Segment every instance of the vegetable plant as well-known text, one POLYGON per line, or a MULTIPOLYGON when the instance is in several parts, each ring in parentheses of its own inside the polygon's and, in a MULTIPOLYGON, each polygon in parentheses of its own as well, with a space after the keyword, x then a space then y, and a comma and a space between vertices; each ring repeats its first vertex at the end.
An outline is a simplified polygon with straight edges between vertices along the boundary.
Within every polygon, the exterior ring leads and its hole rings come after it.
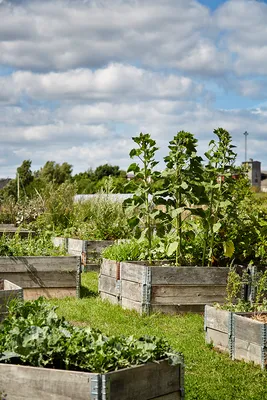
POLYGON ((8 315, 0 327, 0 362, 31 365, 31 366, 103 373, 149 362, 167 359, 174 365, 179 363, 181 356, 178 352, 173 351, 165 339, 145 336, 136 338, 120 336, 106 336, 97 329, 76 327, 67 322, 63 317, 59 317, 56 313, 56 308, 47 302, 42 297, 35 301, 18 302, 14 300, 10 302, 8 315))
POLYGON ((169 155, 164 158, 166 164, 166 168, 161 175, 165 178, 164 185, 164 190, 159 192, 163 197, 163 203, 166 207, 165 220, 170 223, 171 230, 174 230, 174 239, 169 245, 167 251, 169 257, 175 252, 176 256, 176 265, 180 265, 183 259, 182 238, 182 228, 185 217, 184 215, 185 211, 190 211, 190 214, 197 214, 202 211, 191 206, 198 204, 203 196, 202 189, 202 183, 203 169, 201 164, 202 158, 197 155, 197 141, 191 133, 180 130, 169 144, 169 155))
MULTIPOLYGON (((159 163, 155 159, 155 154, 158 149, 156 146, 156 142, 151 138, 150 134, 146 134, 140 133, 139 137, 133 137, 133 141, 137 144, 137 148, 132 149, 130 152, 130 157, 133 158, 137 157, 140 163, 133 163, 128 167, 128 172, 133 172, 135 177, 134 181, 131 181, 130 184, 134 190, 134 194, 132 198, 126 200, 124 203, 128 208, 135 213, 128 221, 131 228, 135 228, 136 237, 147 242, 146 253, 146 257, 151 264, 152 262, 152 241, 156 214, 160 213, 153 208, 154 195, 153 182, 159 178, 160 173, 154 170, 155 166, 159 163)), ((162 228, 162 223, 157 226, 162 228)))

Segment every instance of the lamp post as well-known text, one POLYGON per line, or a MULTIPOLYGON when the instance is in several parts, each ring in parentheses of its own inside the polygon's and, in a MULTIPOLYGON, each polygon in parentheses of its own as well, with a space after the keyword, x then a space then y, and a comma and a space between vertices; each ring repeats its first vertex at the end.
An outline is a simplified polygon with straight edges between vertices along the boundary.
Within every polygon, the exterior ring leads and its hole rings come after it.
POLYGON ((248 132, 246 131, 244 132, 245 140, 245 162, 247 162, 247 140, 248 132))

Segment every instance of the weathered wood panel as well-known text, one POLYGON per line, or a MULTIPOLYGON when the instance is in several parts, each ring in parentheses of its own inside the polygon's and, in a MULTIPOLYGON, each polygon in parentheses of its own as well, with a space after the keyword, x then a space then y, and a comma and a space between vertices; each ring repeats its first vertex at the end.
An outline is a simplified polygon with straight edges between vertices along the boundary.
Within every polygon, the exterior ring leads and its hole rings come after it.
MULTIPOLYGON (((233 318, 234 332, 235 337, 242 340, 247 341, 248 339, 250 343, 255 343, 260 345, 261 344, 262 334, 262 323, 256 320, 243 316, 235 314, 234 314, 233 318)), ((250 315, 252 314, 248 314, 246 315, 250 315)))
POLYGON ((121 294, 122 298, 124 298, 140 302, 142 298, 142 291, 141 293, 142 288, 142 284, 121 279, 121 294))
POLYGON ((181 400, 183 376, 183 370, 181 365, 174 367, 164 361, 159 363, 152 363, 104 374, 97 374, 82 372, 68 371, 3 364, 0 364, 0 387, 7 395, 8 400, 48 400, 94 400, 98 399, 107 400, 134 400, 138 399, 147 400, 181 400))
POLYGON ((130 400, 135 400, 140 399, 144 400, 149 399, 154 399, 161 396, 175 392, 175 391, 179 393, 181 376, 180 375, 180 366, 174 367, 170 366, 167 362, 162 362, 159 369, 159 365, 153 363, 113 372, 106 374, 106 377, 109 381, 110 397, 111 399, 130 400))
POLYGON ((143 265, 138 264, 134 263, 126 262, 121 262, 121 279, 130 281, 135 282, 142 283, 143 281, 143 277, 144 271, 146 267, 143 265))
POLYGON ((122 308, 127 309, 134 310, 138 312, 138 313, 142 313, 142 305, 140 301, 136 301, 125 298, 122 297, 120 301, 122 308))
POLYGON ((50 288, 30 288, 24 289, 24 299, 27 300, 34 300, 41 296, 42 296, 48 299, 54 298, 58 298, 73 297, 77 296, 77 289, 74 287, 52 287, 54 288, 48 287, 50 288))
POLYGON ((236 336, 234 342, 233 355, 233 359, 242 360, 249 362, 251 361, 261 366, 262 360, 261 354, 262 350, 261 345, 250 342, 250 340, 244 340, 240 339, 236 336))
POLYGON ((216 300, 216 302, 223 303, 225 299, 226 291, 224 286, 205 286, 200 283, 199 286, 182 286, 181 284, 173 285, 152 285, 152 293, 151 302, 154 304, 207 304, 213 304, 216 300))
POLYGON ((228 268, 220 267, 197 267, 152 267, 151 270, 152 277, 151 280, 152 285, 179 284, 192 286, 195 285, 226 285, 227 284, 228 268))
POLYGON ((222 310, 206 305, 205 310, 205 323, 206 327, 219 331, 226 333, 228 333, 229 329, 229 324, 230 312, 226 310, 222 310))
POLYGON ((100 292, 100 297, 102 300, 106 300, 110 302, 112 304, 117 305, 119 304, 119 300, 118 296, 112 295, 108 293, 102 292, 100 292))
POLYGON ((37 368, 25 366, 20 366, 4 364, 0 364, 0 387, 7 395, 8 400, 61 400, 91 400, 92 398, 90 394, 92 374, 80 372, 58 370, 52 369, 37 368))
POLYGON ((94 241, 89 240, 91 241, 86 241, 86 250, 88 258, 95 255, 100 256, 102 251, 107 247, 113 244, 115 242, 112 240, 98 240, 94 241))
POLYGON ((119 274, 120 267, 120 263, 113 260, 103 259, 100 269, 100 275, 104 275, 109 276, 113 278, 117 278, 120 279, 120 272, 119 274))
POLYGON ((206 328, 206 333, 205 337, 206 343, 212 343, 214 347, 220 350, 221 351, 228 352, 229 354, 229 338, 228 333, 218 331, 210 328, 206 328))
MULTIPOLYGON (((77 296, 79 296, 80 286, 80 257, 73 257, 0 257, 0 276, 3 278, 15 283, 24 289, 39 289, 43 288, 47 289, 53 289, 48 296, 50 298, 52 293, 54 293, 56 297, 62 297, 62 293, 60 293, 60 287, 71 295, 76 292, 77 296)), ((35 292, 37 297, 38 290, 34 290, 29 294, 30 298, 34 298, 33 293, 35 292)), ((46 290, 39 292, 45 295, 46 290)), ((25 298, 28 298, 28 292, 25 293, 25 298)))
POLYGON ((205 304, 153 304, 153 302, 150 306, 150 312, 160 312, 166 314, 190 313, 200 313, 204 312, 205 304))
POLYGON ((117 295, 119 293, 116 279, 105 275, 101 275, 99 279, 99 291, 102 292, 108 293, 113 295, 117 295))

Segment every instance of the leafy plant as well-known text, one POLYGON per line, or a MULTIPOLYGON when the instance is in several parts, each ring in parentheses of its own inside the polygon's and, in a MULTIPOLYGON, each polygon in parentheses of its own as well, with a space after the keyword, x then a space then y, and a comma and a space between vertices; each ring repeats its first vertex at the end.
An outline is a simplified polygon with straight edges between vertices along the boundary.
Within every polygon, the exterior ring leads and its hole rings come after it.
MULTIPOLYGON (((208 264, 212 265, 214 261, 214 256, 215 238, 219 235, 222 224, 221 220, 227 216, 228 208, 235 199, 232 198, 232 187, 235 183, 233 176, 235 172, 234 163, 236 159, 236 154, 233 150, 234 147, 231 143, 231 137, 229 133, 222 128, 214 129, 215 136, 216 134, 219 141, 211 140, 209 144, 209 150, 205 153, 208 163, 205 168, 206 179, 204 181, 205 188, 208 200, 207 207, 203 221, 205 233, 204 234, 204 243, 202 259, 202 263, 203 267, 208 257, 208 264)), ((225 243, 225 251, 230 255, 234 250, 231 242, 225 243)))
MULTIPOLYGON (((154 195, 153 182, 160 176, 160 172, 154 171, 155 166, 159 163, 155 159, 155 154, 158 149, 156 146, 156 142, 151 138, 150 134, 146 134, 140 133, 139 137, 133 137, 133 141, 139 146, 130 151, 130 157, 133 158, 137 157, 139 159, 141 166, 137 163, 133 163, 128 167, 128 172, 133 172, 135 176, 134 182, 130 182, 131 186, 135 190, 132 198, 126 200, 124 203, 126 207, 136 214, 127 220, 131 228, 135 228, 136 236, 147 243, 146 256, 150 264, 152 261, 152 241, 155 224, 155 217, 159 212, 155 210, 153 206, 154 195)), ((158 228, 162 228, 162 224, 158 224, 158 228)))
POLYGON ((139 338, 118 336, 107 337, 98 330, 89 328, 81 328, 73 326, 64 319, 56 314, 55 309, 41 298, 33 302, 24 302, 12 301, 9 306, 9 314, 0 328, 0 362, 14 362, 33 366, 103 373, 110 371, 168 358, 170 363, 177 364, 181 359, 181 355, 173 351, 169 345, 164 339, 144 336, 139 338))
POLYGON ((28 239, 21 238, 19 235, 19 230, 13 237, 9 237, 4 235, 0 237, 0 256, 56 256, 67 255, 64 249, 54 246, 51 240, 50 236, 44 235, 33 236, 29 235, 28 239))
POLYGON ((199 204, 201 198, 203 169, 201 164, 202 158, 197 155, 196 145, 197 141, 192 134, 188 132, 180 131, 169 144, 170 151, 168 156, 164 158, 166 164, 166 168, 161 175, 165 178, 164 185, 164 190, 158 193, 165 198, 160 201, 166 206, 165 221, 170 224, 171 230, 174 230, 174 240, 169 245, 167 251, 168 256, 171 256, 175 251, 176 255, 176 265, 180 265, 183 258, 182 226, 185 219, 185 211, 190 211, 189 214, 199 214, 200 210, 191 206, 199 204))

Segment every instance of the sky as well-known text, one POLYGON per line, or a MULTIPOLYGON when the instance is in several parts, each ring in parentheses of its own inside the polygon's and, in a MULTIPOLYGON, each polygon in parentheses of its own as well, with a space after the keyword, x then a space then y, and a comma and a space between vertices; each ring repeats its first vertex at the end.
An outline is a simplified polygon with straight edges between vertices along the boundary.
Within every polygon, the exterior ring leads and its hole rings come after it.
POLYGON ((168 154, 168 143, 179 130, 186 130, 196 135, 200 155, 207 151, 209 141, 214 138, 213 130, 221 126, 231 133, 237 154, 237 165, 245 160, 245 130, 249 133, 247 140, 247 157, 262 162, 262 170, 267 170, 267 1, 247 0, 80 0, 15 0, 0 0, 0 177, 14 177, 17 167, 26 159, 32 160, 32 170, 37 170, 49 160, 59 163, 67 162, 73 165, 74 174, 107 163, 126 169, 131 162, 128 151, 135 146, 131 138, 142 132, 149 133, 156 140, 159 150, 156 157, 162 167, 163 157, 168 154))

